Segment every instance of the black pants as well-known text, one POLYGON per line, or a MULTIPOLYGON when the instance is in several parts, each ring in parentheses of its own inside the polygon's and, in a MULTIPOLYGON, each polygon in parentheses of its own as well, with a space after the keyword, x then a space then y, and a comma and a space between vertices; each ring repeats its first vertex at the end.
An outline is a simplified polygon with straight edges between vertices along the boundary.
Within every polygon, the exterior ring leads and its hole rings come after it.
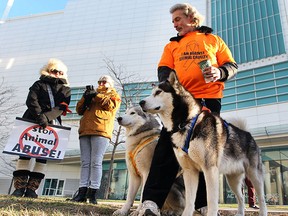
MULTIPOLYGON (((149 173, 148 178, 144 187, 143 194, 143 202, 146 200, 152 200, 157 204, 160 209, 163 205, 179 170, 179 165, 173 150, 173 146, 171 140, 171 135, 164 127, 161 132, 160 137, 156 146, 149 173)), ((202 207, 207 206, 207 201, 206 184, 204 176, 202 172, 200 172, 199 177, 199 181, 197 193, 195 203, 195 209, 198 209, 202 207)), ((205 99, 205 103, 207 108, 208 108, 213 112, 220 114, 221 106, 221 99, 205 99)), ((201 99, 198 100, 201 101, 201 99)))

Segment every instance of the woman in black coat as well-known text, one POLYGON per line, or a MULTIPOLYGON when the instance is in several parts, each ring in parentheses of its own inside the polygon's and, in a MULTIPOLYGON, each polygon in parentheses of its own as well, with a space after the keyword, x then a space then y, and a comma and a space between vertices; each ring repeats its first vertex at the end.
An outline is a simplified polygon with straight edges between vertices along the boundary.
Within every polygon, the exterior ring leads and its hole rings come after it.
MULTIPOLYGON (((40 126, 44 128, 49 124, 56 124, 61 125, 61 114, 65 115, 68 110, 68 106, 70 102, 71 92, 69 85, 67 74, 67 67, 63 62, 57 59, 50 59, 46 65, 40 70, 41 77, 30 87, 26 102, 28 109, 24 112, 23 118, 36 121, 40 126)), ((12 194, 14 196, 21 197, 23 196, 33 198, 37 198, 38 196, 35 191, 36 191, 45 175, 45 169, 47 160, 37 158, 34 167, 30 170, 30 156, 20 156, 16 165, 16 169, 13 173, 13 177, 15 190, 12 194)))

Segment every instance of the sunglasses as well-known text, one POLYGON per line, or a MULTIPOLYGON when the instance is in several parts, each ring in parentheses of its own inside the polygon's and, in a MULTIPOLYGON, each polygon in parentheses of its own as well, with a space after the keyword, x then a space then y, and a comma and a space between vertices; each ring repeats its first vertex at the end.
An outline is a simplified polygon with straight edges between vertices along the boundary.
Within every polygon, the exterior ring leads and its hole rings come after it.
POLYGON ((108 82, 106 81, 98 81, 99 86, 101 83, 106 84, 108 82))
POLYGON ((49 71, 51 72, 49 73, 62 75, 65 74, 61 71, 59 71, 55 69, 49 71))

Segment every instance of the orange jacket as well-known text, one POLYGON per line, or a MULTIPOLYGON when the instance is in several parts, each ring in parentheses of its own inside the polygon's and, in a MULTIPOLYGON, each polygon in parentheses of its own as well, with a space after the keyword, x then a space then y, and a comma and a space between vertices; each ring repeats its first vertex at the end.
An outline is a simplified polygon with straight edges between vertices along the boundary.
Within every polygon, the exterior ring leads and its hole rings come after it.
MULTIPOLYGON (((106 137, 111 139, 114 126, 114 122, 116 113, 120 106, 121 101, 120 97, 114 88, 108 89, 101 87, 97 89, 98 94, 93 98, 91 103, 89 107, 84 113, 80 121, 79 136, 92 135, 96 135, 106 137)), ((79 114, 83 108, 84 102, 84 98, 83 96, 77 104, 76 109, 77 113, 79 114)))
POLYGON ((219 67, 228 62, 236 62, 232 56, 231 52, 225 43, 219 36, 211 34, 206 34, 195 31, 187 34, 179 41, 172 41, 166 45, 160 61, 158 67, 165 66, 175 70, 179 80, 183 86, 197 98, 222 98, 223 96, 224 82, 217 81, 215 82, 205 83, 205 81, 198 63, 203 60, 209 59, 214 67, 219 67))

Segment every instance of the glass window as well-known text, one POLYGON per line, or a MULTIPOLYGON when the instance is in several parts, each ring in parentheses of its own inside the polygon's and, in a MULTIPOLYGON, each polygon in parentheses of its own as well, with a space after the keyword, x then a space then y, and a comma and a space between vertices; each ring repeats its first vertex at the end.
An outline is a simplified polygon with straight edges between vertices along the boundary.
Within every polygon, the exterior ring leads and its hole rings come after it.
POLYGON ((264 1, 261 1, 260 3, 261 17, 267 17, 267 15, 266 6, 264 1))
POLYGON ((241 10, 243 10, 243 17, 244 21, 243 19, 244 23, 245 24, 249 23, 249 12, 248 7, 245 7, 241 10))
POLYGON ((258 98, 263 97, 274 95, 276 94, 276 92, 274 88, 273 89, 269 89, 261 90, 256 92, 256 95, 258 98))
POLYGON ((278 46, 277 37, 276 35, 272 36, 271 37, 271 42, 272 50, 272 54, 275 55, 279 54, 279 50, 278 46))
POLYGON ((63 190, 64 180, 52 179, 45 179, 44 186, 43 185, 42 195, 52 196, 59 195, 61 196, 63 194, 63 190))
POLYGON ((264 36, 265 37, 270 36, 269 26, 268 22, 268 18, 263 18, 262 21, 262 29, 264 36))
POLYGON ((244 84, 254 83, 254 78, 252 77, 246 77, 248 78, 237 79, 236 82, 237 86, 246 85, 244 84))
POLYGON ((236 85, 235 80, 230 80, 226 82, 225 85, 226 90, 227 89, 231 87, 235 87, 236 85))
POLYGON ((237 86, 237 91, 238 93, 242 93, 252 91, 256 90, 255 89, 254 84, 250 85, 249 85, 238 87, 237 86))
POLYGON ((284 40, 282 32, 281 34, 278 34, 277 37, 278 44, 279 50, 279 54, 281 54, 286 53, 285 48, 284 40))
MULTIPOLYGON (((255 14, 253 10, 249 8, 248 10, 247 8, 249 15, 249 22, 251 22, 255 21, 255 14)), ((250 7, 251 7, 251 6, 250 5, 250 7)))
POLYGON ((258 39, 263 37, 262 24, 262 23, 259 19, 257 22, 256 20, 256 25, 257 37, 258 39))
POLYGON ((275 14, 279 14, 279 12, 278 1, 267 1, 272 4, 273 9, 273 13, 275 14))
MULTIPOLYGON (((240 49, 239 56, 240 54, 239 58, 236 58, 236 62, 241 63, 249 61, 247 58, 246 52, 244 51, 246 51, 250 54, 251 54, 250 50, 246 50, 245 45, 243 42, 241 45, 240 43, 240 49)), ((247 44, 246 47, 248 46, 247 44)))
POLYGON ((270 96, 272 97, 263 98, 255 100, 257 101, 257 105, 262 105, 276 103, 277 101, 276 96, 270 96))
POLYGON ((276 30, 275 26, 274 17, 268 17, 268 23, 271 36, 272 35, 276 34, 276 30))
POLYGON ((221 110, 223 111, 234 110, 236 109, 236 103, 230 104, 224 104, 223 102, 221 110))
POLYGON ((255 76, 255 81, 257 82, 261 81, 274 79, 274 73, 268 73, 264 74, 255 76))
POLYGON ((234 94, 233 96, 226 96, 221 99, 221 100, 223 103, 227 103, 236 102, 236 98, 234 94))
POLYGON ((267 15, 269 16, 273 16, 274 14, 274 13, 272 5, 273 3, 272 2, 274 1, 265 1, 267 5, 266 10, 267 8, 267 15))
POLYGON ((261 58, 265 58, 266 57, 265 50, 265 46, 264 39, 258 39, 258 43, 259 55, 260 60, 261 58))
POLYGON ((251 40, 256 40, 257 36, 257 30, 259 31, 259 29, 257 29, 256 31, 256 23, 255 22, 251 22, 250 25, 251 36, 251 40))
POLYGON ((250 24, 245 24, 244 26, 245 32, 244 30, 245 37, 245 41, 251 41, 251 33, 250 24))
POLYGON ((267 57, 272 56, 272 51, 270 37, 268 38, 264 38, 265 48, 265 56, 267 57))
POLYGON ((238 28, 235 28, 234 26, 233 31, 233 44, 235 45, 239 43, 239 32, 238 28))
POLYGON ((238 94, 237 99, 239 105, 239 101, 247 100, 250 99, 255 98, 255 94, 253 91, 252 93, 238 94))
POLYGON ((248 62, 253 60, 253 53, 258 51, 253 50, 252 43, 250 41, 245 44, 246 55, 246 59, 248 59, 244 62, 248 62))
POLYGON ((238 25, 243 25, 244 24, 243 15, 243 9, 239 7, 238 8, 237 13, 238 21, 238 25))
POLYGON ((237 104, 237 108, 244 108, 256 106, 256 104, 255 100, 249 100, 251 101, 247 101, 239 102, 237 104))
POLYGON ((278 97, 278 101, 281 102, 288 101, 288 94, 284 95, 279 95, 278 97))
POLYGON ((253 71, 251 70, 247 71, 241 71, 241 72, 237 74, 237 78, 240 79, 238 78, 251 76, 253 75, 253 71))
POLYGON ((254 69, 254 74, 259 74, 266 73, 270 71, 273 71, 273 66, 271 65, 269 65, 267 66, 254 69))
POLYGON ((286 85, 286 92, 288 92, 288 86, 287 88, 288 82, 288 77, 280 79, 278 79, 276 80, 276 84, 277 86, 282 85, 286 85))
MULTIPOLYGON (((283 87, 278 87, 276 88, 277 90, 278 95, 279 94, 284 93, 288 94, 288 90, 287 92, 288 88, 288 86, 281 86, 283 87)), ((287 82, 286 83, 287 85, 287 82)))
POLYGON ((259 52, 258 48, 257 41, 252 41, 252 46, 253 60, 255 60, 259 59, 259 52))
POLYGON ((269 81, 257 83, 255 85, 257 90, 258 89, 263 89, 270 88, 275 86, 275 84, 274 80, 270 81, 269 81))
POLYGON ((235 88, 231 89, 226 89, 224 92, 224 94, 225 96, 230 95, 234 95, 235 93, 235 88))
POLYGON ((261 15, 260 7, 259 2, 255 2, 253 9, 254 8, 255 19, 258 20, 262 18, 261 15))

